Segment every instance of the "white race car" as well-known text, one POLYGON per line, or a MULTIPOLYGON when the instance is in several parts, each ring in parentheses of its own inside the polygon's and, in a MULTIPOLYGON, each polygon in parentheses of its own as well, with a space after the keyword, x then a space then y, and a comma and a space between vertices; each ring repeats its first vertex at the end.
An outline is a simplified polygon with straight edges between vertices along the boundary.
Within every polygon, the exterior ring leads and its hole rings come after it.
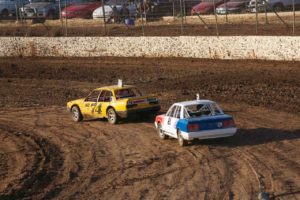
POLYGON ((176 103, 171 106, 166 114, 156 116, 155 125, 158 131, 160 138, 165 139, 169 136, 178 139, 180 146, 185 146, 188 140, 199 139, 206 139, 226 137, 232 136, 236 133, 237 129, 234 121, 232 116, 225 114, 219 106, 215 102, 208 100, 195 100, 193 101, 188 101, 176 103))

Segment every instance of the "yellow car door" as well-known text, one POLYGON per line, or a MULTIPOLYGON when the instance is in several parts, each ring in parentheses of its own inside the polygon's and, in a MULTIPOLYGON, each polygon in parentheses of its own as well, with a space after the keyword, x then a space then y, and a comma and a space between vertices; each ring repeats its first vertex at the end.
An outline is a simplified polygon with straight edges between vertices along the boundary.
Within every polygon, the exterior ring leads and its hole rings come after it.
POLYGON ((106 117, 106 111, 108 107, 111 103, 111 101, 113 97, 113 95, 111 91, 107 90, 102 90, 102 91, 99 97, 99 101, 97 105, 97 109, 99 113, 99 117, 106 117))
POLYGON ((97 107, 100 92, 99 90, 95 90, 89 94, 85 99, 83 103, 83 106, 81 107, 81 111, 84 116, 94 118, 97 107))

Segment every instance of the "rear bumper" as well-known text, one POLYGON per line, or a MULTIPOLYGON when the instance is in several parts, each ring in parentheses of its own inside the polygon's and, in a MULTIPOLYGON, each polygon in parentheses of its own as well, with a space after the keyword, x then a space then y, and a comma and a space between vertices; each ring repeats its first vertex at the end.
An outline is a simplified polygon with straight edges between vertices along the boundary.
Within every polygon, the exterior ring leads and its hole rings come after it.
POLYGON ((186 133, 188 132, 181 132, 182 135, 185 140, 202 139, 210 139, 217 138, 228 137, 232 136, 236 133, 237 129, 235 126, 234 128, 230 128, 220 129, 204 131, 194 132, 186 133))
POLYGON ((122 118, 126 118, 133 115, 140 114, 145 114, 150 113, 148 114, 154 113, 160 110, 161 107, 158 105, 156 106, 154 106, 141 109, 136 109, 124 111, 117 111, 118 116, 122 118))

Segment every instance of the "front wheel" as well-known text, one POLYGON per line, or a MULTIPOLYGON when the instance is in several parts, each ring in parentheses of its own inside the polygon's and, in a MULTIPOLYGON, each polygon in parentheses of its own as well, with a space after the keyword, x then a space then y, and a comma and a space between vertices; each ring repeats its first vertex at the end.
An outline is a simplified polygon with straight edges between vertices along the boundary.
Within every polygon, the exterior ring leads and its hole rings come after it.
POLYGON ((71 110, 72 116, 73 121, 77 122, 82 121, 83 118, 80 110, 77 106, 73 106, 71 110))
POLYGON ((111 124, 116 124, 118 122, 118 118, 117 114, 113 108, 109 108, 107 112, 108 123, 109 122, 111 124))
POLYGON ((184 139, 182 136, 180 131, 178 131, 178 142, 180 146, 186 146, 187 145, 187 141, 185 140, 184 139))

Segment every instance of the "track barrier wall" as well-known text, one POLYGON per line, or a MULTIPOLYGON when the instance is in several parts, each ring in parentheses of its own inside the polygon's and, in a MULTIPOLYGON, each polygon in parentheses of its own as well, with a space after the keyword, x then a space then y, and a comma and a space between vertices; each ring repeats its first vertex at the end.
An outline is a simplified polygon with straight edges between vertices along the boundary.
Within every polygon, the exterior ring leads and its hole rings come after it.
POLYGON ((177 37, 0 37, 0 57, 10 57, 14 56, 33 57, 96 57, 105 56, 128 57, 183 57, 198 58, 221 59, 252 59, 275 60, 300 60, 300 37, 286 36, 277 37, 275 36, 223 36, 219 37, 213 36, 181 36, 177 37))

